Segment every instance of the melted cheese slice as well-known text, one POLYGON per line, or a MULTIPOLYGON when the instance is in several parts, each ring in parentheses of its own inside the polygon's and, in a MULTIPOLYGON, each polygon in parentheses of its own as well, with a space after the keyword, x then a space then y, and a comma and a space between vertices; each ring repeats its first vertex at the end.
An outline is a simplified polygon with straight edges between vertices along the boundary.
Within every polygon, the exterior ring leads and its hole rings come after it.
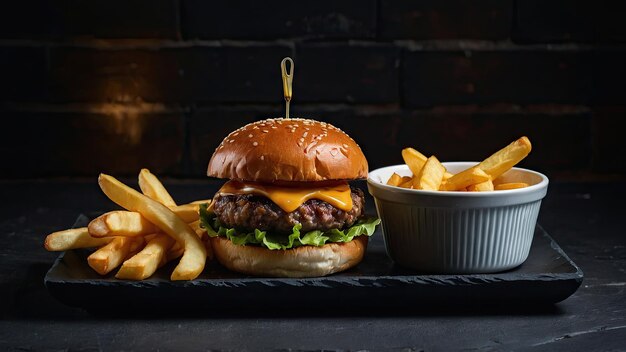
POLYGON ((353 207, 350 188, 347 183, 342 183, 337 185, 326 187, 286 187, 254 183, 234 181, 230 180, 217 192, 221 195, 244 194, 252 194, 264 196, 268 198, 286 212, 292 212, 309 199, 316 199, 324 201, 339 209, 346 211, 350 211, 353 207))

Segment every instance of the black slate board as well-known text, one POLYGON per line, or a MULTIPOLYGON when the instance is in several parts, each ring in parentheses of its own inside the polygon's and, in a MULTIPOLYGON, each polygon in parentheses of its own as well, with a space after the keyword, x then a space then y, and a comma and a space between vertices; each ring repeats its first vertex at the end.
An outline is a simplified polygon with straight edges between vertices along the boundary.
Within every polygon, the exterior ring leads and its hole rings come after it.
MULTIPOLYGON (((377 308, 386 307, 390 308, 431 307, 435 304, 515 304, 556 303, 572 295, 582 283, 583 273, 567 256, 551 237, 538 224, 528 259, 520 266, 510 271, 493 274, 459 275, 425 275, 396 266, 386 255, 380 230, 371 238, 365 258, 358 266, 345 272, 325 277, 300 279, 247 277, 227 270, 218 264, 209 264, 198 279, 186 282, 173 282, 168 279, 175 264, 171 263, 158 270, 153 277, 143 281, 126 281, 114 279, 114 273, 102 278, 87 265, 88 250, 72 250, 61 254, 45 277, 45 284, 52 295, 66 304, 94 311, 104 311, 148 308, 157 305, 161 307, 175 305, 176 310, 242 310, 254 307, 268 309, 303 306, 302 302, 309 302, 308 306, 340 307, 344 309, 375 304, 377 308)), ((82 226, 89 218, 81 216, 75 225, 82 226)))

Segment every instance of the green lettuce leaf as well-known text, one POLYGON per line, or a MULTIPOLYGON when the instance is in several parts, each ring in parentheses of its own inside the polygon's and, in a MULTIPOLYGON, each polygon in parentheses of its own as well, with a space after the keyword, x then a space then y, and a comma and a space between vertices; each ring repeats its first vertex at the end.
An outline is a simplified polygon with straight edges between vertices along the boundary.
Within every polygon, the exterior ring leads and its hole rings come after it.
POLYGON ((228 228, 221 226, 215 215, 207 210, 207 203, 200 205, 200 219, 201 227, 207 230, 208 235, 212 237, 221 236, 227 238, 237 245, 255 245, 264 247, 273 250, 294 248, 305 245, 318 246, 322 246, 327 243, 336 242, 348 242, 361 235, 371 236, 375 231, 376 226, 380 224, 380 219, 376 218, 363 218, 358 221, 352 226, 343 230, 334 229, 324 232, 325 231, 316 230, 305 233, 301 233, 301 224, 295 224, 290 235, 280 234, 274 234, 263 231, 257 229, 253 232, 245 233, 236 231, 234 228, 228 228))

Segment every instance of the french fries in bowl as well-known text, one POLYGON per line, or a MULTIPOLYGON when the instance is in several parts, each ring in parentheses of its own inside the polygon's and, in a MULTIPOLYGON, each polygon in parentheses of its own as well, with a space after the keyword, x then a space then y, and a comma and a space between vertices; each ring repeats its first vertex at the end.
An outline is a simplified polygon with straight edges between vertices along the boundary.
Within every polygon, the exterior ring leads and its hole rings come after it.
POLYGON ((381 219, 387 253, 398 265, 429 273, 486 273, 504 271, 518 266, 524 262, 529 252, 541 203, 547 192, 548 178, 543 174, 514 166, 527 156, 531 149, 530 141, 526 137, 522 137, 480 162, 440 162, 435 156, 427 157, 411 147, 401 152, 406 164, 386 167, 371 171, 368 178, 368 188, 375 200, 376 208, 381 219))

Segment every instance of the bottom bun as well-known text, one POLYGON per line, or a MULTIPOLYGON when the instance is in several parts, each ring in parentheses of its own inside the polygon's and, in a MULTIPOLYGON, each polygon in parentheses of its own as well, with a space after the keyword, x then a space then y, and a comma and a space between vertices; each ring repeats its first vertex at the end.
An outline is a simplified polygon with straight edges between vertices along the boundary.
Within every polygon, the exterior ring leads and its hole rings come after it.
POLYGON ((286 250, 272 250, 255 246, 244 246, 236 245, 226 238, 222 237, 210 237, 211 244, 216 258, 224 266, 231 270, 250 275, 280 277, 314 277, 323 276, 346 270, 358 264, 362 259, 367 246, 369 236, 362 235, 354 238, 352 241, 343 243, 330 243, 319 247, 313 246, 303 246, 286 250))

